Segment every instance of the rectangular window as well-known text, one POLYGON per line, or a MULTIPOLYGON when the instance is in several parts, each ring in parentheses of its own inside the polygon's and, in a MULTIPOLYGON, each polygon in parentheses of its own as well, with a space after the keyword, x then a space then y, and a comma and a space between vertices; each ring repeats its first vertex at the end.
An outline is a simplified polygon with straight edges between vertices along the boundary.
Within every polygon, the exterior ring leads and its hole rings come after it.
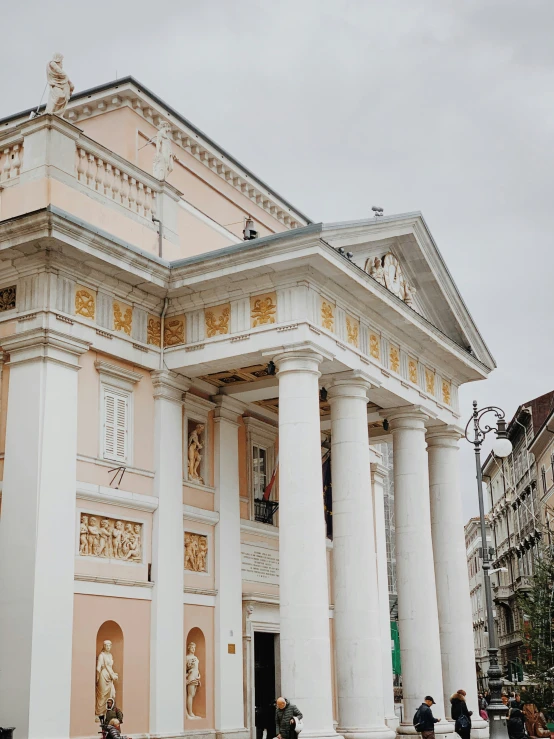
POLYGON ((102 404, 103 418, 103 447, 102 454, 103 458, 118 462, 123 465, 129 463, 129 425, 130 403, 130 393, 113 388, 103 386, 102 404))
POLYGON ((554 453, 552 453, 551 456, 551 464, 552 476, 554 482, 554 453))
POLYGON ((546 469, 543 465, 541 468, 541 476, 543 488, 543 493, 547 493, 547 490, 546 469))
POLYGON ((268 482, 267 475, 267 450, 261 446, 253 445, 252 466, 253 464, 252 474, 254 498, 259 499, 263 498, 263 495, 268 482))

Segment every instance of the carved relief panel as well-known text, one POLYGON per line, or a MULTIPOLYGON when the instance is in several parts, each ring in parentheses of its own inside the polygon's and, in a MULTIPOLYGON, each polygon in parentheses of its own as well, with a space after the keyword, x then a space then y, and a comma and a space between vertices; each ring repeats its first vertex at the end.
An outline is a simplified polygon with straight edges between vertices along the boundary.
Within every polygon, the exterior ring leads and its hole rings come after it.
POLYGON ((85 556, 119 560, 137 563, 142 562, 143 533, 143 524, 124 520, 111 518, 95 514, 88 514, 82 513, 80 517, 79 536, 79 556, 85 556))
POLYGON ((184 531, 184 546, 185 550, 184 557, 184 569, 191 572, 208 573, 208 537, 205 535, 184 531))
POLYGON ((4 311, 12 310, 16 308, 16 294, 17 290, 16 285, 0 289, 0 312, 6 312, 4 311))
POLYGON ((113 320, 114 330, 125 333, 126 335, 131 336, 132 326, 132 318, 133 314, 132 307, 119 301, 113 301, 113 320))
POLYGON ((211 307, 205 310, 205 326, 206 336, 209 338, 219 335, 225 335, 229 333, 230 327, 231 308, 230 303, 220 305, 211 307))
POLYGON ((96 293, 97 292, 77 284, 75 292, 75 314, 91 320, 95 320, 96 310, 96 293))
POLYGON ((322 298, 321 303, 321 309, 320 313, 321 317, 321 326, 326 329, 330 331, 334 331, 335 323, 335 304, 322 298))
POLYGON ((268 324, 272 324, 276 323, 277 303, 276 292, 272 292, 250 297, 251 319, 251 327, 255 327, 268 324))
POLYGON ((357 348, 359 345, 359 321, 356 319, 346 314, 346 329, 347 339, 348 343, 352 345, 357 348))
POLYGON ((179 316, 166 317, 164 323, 164 346, 170 347, 186 343, 185 342, 185 315, 177 315, 179 316))
POLYGON ((147 322, 147 344, 159 347, 161 346, 161 319, 156 316, 148 315, 147 322))

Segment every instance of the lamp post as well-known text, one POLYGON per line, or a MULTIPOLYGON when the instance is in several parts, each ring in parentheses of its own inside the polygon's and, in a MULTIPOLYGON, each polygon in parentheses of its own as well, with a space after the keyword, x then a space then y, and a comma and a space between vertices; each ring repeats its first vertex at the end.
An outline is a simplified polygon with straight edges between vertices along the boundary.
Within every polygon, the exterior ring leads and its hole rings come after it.
POLYGON ((492 595, 490 575, 491 566, 486 538, 486 527, 482 483, 482 475, 480 453, 482 444, 486 436, 490 431, 494 431, 497 437, 493 447, 493 453, 500 458, 506 458, 512 451, 512 445, 507 436, 504 410, 492 406, 478 409, 477 402, 473 400, 473 413, 465 429, 465 438, 474 445, 479 506, 482 547, 482 568, 484 572, 484 582, 486 602, 489 645, 488 649, 489 657, 489 668, 487 673, 489 689, 491 693, 491 701, 487 708, 490 718, 490 739, 507 739, 507 730, 505 720, 508 708, 501 702, 502 674, 498 662, 498 652, 494 621, 492 595), (496 425, 488 425, 483 422, 483 417, 492 412, 496 418, 496 425), (471 438, 471 426, 473 426, 473 438, 471 438))

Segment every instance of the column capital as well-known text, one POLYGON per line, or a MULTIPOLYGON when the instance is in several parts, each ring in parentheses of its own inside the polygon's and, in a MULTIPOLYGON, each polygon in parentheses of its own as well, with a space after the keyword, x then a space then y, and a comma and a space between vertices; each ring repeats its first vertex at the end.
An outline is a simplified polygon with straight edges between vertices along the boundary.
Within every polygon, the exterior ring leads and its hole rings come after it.
POLYGON ((238 426, 238 416, 242 415, 246 408, 246 405, 242 402, 230 396, 224 395, 214 395, 211 399, 215 405, 214 416, 214 422, 218 423, 223 420, 234 424, 238 426))
POLYGON ((80 369, 78 361, 80 355, 85 353, 89 350, 91 343, 51 329, 39 327, 27 330, 2 340, 2 348, 10 357, 7 367, 29 362, 44 362, 49 361, 64 365, 69 368, 76 370, 80 369))
POLYGON ((458 427, 451 425, 442 425, 444 426, 432 427, 427 430, 426 439, 428 447, 446 447, 458 449, 458 442, 464 435, 462 430, 458 427))
POLYGON ((154 388, 153 397, 156 399, 164 399, 179 403, 183 403, 183 394, 189 390, 191 382, 183 376, 168 370, 155 370, 151 372, 152 383, 154 388))
POLYGON ((388 468, 381 464, 377 462, 371 462, 370 465, 372 480, 378 478, 381 483, 387 476, 388 472, 388 468))
POLYGON ((368 401, 368 391, 379 384, 363 371, 353 370, 330 376, 326 386, 330 403, 340 397, 345 397, 365 399, 366 404, 368 401))
POLYGON ((319 366, 324 359, 329 361, 333 359, 333 355, 328 352, 321 347, 312 342, 302 342, 276 348, 270 351, 265 351, 262 356, 271 356, 278 370, 277 375, 281 375, 287 372, 311 372, 320 376, 319 366))
POLYGON ((380 416, 388 420, 393 431, 399 429, 404 429, 425 430, 425 423, 431 418, 431 414, 420 406, 414 405, 408 405, 391 409, 381 410, 380 416))

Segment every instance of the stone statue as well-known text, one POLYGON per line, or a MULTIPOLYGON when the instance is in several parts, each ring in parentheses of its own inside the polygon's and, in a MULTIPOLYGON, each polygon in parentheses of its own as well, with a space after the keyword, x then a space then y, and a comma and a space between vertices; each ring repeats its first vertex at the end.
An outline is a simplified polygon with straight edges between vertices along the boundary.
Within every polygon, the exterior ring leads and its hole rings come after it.
POLYGON ((173 169, 173 158, 170 135, 170 126, 168 122, 164 121, 160 124, 158 132, 155 138, 156 148, 156 153, 153 166, 153 176, 160 180, 166 180, 173 169))
POLYGON ((208 553, 208 546, 207 537, 201 534, 197 534, 190 532, 185 532, 185 553, 184 564, 185 570, 196 572, 207 572, 207 566, 206 562, 208 553))
POLYGON ((187 649, 186 664, 186 689, 187 693, 186 706, 186 712, 187 718, 192 719, 201 718, 193 713, 193 701, 196 694, 197 690, 201 683, 201 678, 199 668, 199 659, 195 656, 196 645, 194 642, 190 642, 187 649))
POLYGON ((130 562, 142 562, 142 524, 135 522, 127 522, 106 517, 100 519, 100 525, 98 525, 98 517, 85 514, 80 514, 79 555, 113 559, 126 560, 130 562))
POLYGON ((198 571, 203 572, 207 571, 206 564, 207 550, 207 538, 204 536, 200 536, 198 542, 197 565, 198 571))
POLYGON ((103 644, 103 648, 98 657, 96 671, 96 702, 95 713, 97 720, 106 713, 106 703, 110 698, 115 701, 116 692, 114 683, 118 678, 118 674, 113 671, 113 656, 111 653, 112 641, 106 640, 103 644))
POLYGON ((100 536, 98 526, 97 527, 98 519, 92 516, 89 518, 88 533, 88 555, 98 556, 99 549, 100 545, 100 536))
POLYGON ((88 516, 82 514, 80 525, 80 541, 79 554, 85 556, 89 554, 88 541, 88 516))
POLYGON ((368 258, 366 265, 366 271, 378 282, 384 286, 385 284, 385 279, 384 270, 382 264, 381 258, 376 257, 372 260, 368 258))
POLYGON ((199 469, 202 458, 200 451, 204 446, 201 440, 201 435, 205 428, 203 424, 198 424, 192 432, 190 433, 188 443, 188 479, 197 481, 203 484, 204 482, 199 473, 199 469))
POLYGON ((59 53, 55 53, 50 61, 47 65, 47 82, 50 88, 48 100, 46 106, 45 113, 50 114, 54 114, 63 117, 65 111, 70 97, 73 92, 74 87, 67 74, 63 69, 63 55, 59 53))
POLYGON ((414 300, 413 299, 417 289, 414 288, 406 282, 404 282, 404 302, 415 310, 414 300))

